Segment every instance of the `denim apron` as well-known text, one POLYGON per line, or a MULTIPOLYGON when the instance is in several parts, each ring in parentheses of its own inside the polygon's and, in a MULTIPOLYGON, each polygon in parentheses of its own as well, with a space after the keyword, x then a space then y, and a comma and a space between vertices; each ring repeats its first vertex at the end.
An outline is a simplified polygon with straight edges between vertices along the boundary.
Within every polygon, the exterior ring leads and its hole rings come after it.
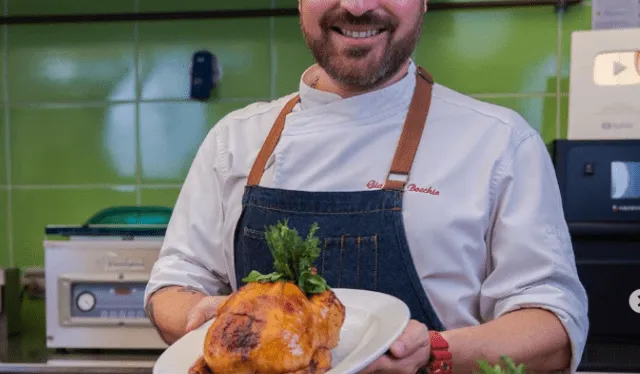
POLYGON ((434 310, 424 290, 414 265, 406 237, 403 221, 403 193, 425 124, 430 105, 433 80, 425 70, 419 67, 416 76, 416 85, 409 110, 386 183, 378 190, 347 192, 310 192, 267 188, 259 186, 267 161, 275 149, 285 124, 285 119, 299 100, 298 95, 286 104, 271 129, 249 175, 242 202, 243 208, 235 233, 234 263, 238 287, 243 285, 242 279, 254 269, 265 274, 273 271, 273 259, 264 237, 264 228, 288 218, 289 227, 296 229, 304 238, 313 222, 319 225, 317 233, 322 251, 314 266, 332 288, 349 288, 376 291, 394 296, 406 303, 410 310, 412 318, 426 325, 430 330, 441 331, 445 329, 434 310), (390 179, 394 175, 400 176, 401 180, 390 179))

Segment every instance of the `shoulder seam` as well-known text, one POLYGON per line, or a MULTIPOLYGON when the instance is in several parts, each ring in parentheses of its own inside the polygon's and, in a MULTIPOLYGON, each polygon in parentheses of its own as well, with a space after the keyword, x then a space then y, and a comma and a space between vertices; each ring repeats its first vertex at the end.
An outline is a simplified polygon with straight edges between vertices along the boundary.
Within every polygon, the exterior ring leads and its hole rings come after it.
POLYGON ((211 166, 214 170, 217 166, 223 177, 226 178, 229 173, 229 169, 227 163, 226 151, 225 144, 221 139, 222 131, 222 126, 214 126, 211 130, 212 141, 215 142, 214 147, 215 145, 217 159, 211 166))
POLYGON ((288 100, 297 93, 293 93, 274 100, 270 101, 255 102, 245 107, 246 109, 252 106, 256 106, 259 104, 264 104, 259 110, 255 111, 245 111, 249 113, 241 113, 244 111, 242 109, 229 113, 226 117, 227 120, 244 120, 249 119, 255 116, 262 115, 272 110, 280 108, 280 103, 283 101, 288 100))
POLYGON ((491 179, 489 191, 489 201, 493 201, 496 196, 496 190, 498 181, 502 178, 505 171, 513 162, 519 150, 523 143, 532 138, 536 136, 537 132, 533 131, 517 138, 516 143, 513 147, 513 151, 508 153, 508 158, 502 161, 499 167, 496 171, 493 178, 491 179))
MULTIPOLYGON (((502 117, 484 112, 472 106, 468 105, 464 105, 454 101, 446 97, 439 94, 434 93, 434 96, 448 104, 461 108, 463 108, 474 112, 484 117, 493 119, 500 122, 502 124, 510 127, 509 122, 502 117)), ((501 106, 499 107, 517 114, 513 109, 506 107, 501 106)), ((472 97, 459 94, 469 99, 473 100, 477 100, 472 97)), ((442 88, 447 89, 446 87, 442 86, 442 88)), ((485 104, 491 105, 489 102, 485 104)))

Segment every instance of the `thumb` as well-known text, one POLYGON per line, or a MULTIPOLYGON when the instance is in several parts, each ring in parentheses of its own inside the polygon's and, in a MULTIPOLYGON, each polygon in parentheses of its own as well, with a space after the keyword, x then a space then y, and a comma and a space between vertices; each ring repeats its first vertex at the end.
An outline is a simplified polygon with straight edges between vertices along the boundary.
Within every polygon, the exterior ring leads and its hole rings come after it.
POLYGON ((218 307, 227 297, 210 296, 202 299, 199 303, 195 305, 187 315, 187 319, 186 332, 189 332, 199 327, 209 320, 215 317, 216 312, 218 307))
POLYGON ((404 332, 390 347, 390 353, 397 358, 403 358, 415 353, 418 349, 429 346, 430 343, 428 330, 426 326, 416 321, 411 320, 404 332))

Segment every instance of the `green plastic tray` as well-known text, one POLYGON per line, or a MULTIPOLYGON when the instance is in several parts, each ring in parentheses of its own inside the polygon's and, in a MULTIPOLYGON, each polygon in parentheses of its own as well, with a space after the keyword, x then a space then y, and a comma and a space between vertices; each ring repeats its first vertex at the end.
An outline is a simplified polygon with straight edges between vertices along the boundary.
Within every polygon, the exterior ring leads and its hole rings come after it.
POLYGON ((85 225, 165 225, 169 222, 172 212, 171 208, 159 206, 121 206, 108 208, 98 212, 87 221, 85 225))

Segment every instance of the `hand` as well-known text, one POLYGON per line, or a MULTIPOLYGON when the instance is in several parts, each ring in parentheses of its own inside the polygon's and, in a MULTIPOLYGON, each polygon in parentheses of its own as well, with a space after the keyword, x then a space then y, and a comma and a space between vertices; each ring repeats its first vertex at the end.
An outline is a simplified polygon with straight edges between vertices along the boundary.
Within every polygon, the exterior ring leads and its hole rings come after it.
POLYGON ((360 374, 381 373, 414 374, 429 361, 430 349, 430 344, 429 331, 425 325, 415 320, 411 320, 401 336, 392 345, 386 355, 381 357, 364 370, 360 374))
POLYGON ((217 309, 227 298, 227 296, 206 296, 188 312, 187 318, 186 333, 196 329, 215 316, 217 309))

